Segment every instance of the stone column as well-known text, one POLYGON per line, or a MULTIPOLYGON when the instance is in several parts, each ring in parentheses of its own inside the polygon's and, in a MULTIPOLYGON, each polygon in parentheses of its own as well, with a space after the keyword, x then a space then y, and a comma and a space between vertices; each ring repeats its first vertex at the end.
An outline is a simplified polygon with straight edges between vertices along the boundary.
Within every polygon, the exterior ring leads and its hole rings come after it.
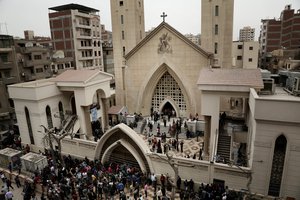
POLYGON ((108 129, 108 116, 109 102, 109 98, 101 98, 101 109, 102 113, 101 122, 103 132, 108 129))
POLYGON ((85 135, 90 139, 91 139, 92 135, 91 121, 90 118, 90 111, 89 106, 79 106, 81 107, 77 108, 78 112, 78 116, 80 123, 80 133, 84 134, 85 135))

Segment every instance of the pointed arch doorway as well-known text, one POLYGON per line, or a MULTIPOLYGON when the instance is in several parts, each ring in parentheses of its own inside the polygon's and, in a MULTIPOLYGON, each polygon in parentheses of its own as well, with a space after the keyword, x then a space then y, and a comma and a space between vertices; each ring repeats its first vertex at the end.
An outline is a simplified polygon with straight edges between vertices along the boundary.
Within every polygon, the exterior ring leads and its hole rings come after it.
POLYGON ((173 113, 173 115, 177 117, 181 116, 185 116, 187 111, 187 106, 185 98, 181 88, 172 75, 167 71, 166 71, 160 79, 157 84, 155 88, 154 93, 152 97, 152 107, 154 111, 160 111, 160 112, 165 114, 169 112, 173 113))
POLYGON ((166 102, 163 106, 161 110, 161 114, 162 113, 165 115, 169 115, 173 117, 176 116, 176 112, 171 103, 170 102, 166 102))

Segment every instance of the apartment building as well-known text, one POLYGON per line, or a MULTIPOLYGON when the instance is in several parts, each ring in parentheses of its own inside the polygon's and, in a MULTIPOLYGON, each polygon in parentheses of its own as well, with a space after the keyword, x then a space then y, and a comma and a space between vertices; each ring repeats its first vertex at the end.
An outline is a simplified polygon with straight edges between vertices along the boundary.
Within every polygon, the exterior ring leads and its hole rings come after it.
POLYGON ((73 62, 72 62, 76 69, 96 69, 103 70, 102 44, 101 39, 101 28, 100 21, 99 10, 81 5, 77 4, 67 4, 50 8, 49 9, 49 20, 53 45, 53 50, 62 50, 66 57, 72 57, 74 58, 73 62))
POLYGON ((245 27, 241 29, 240 28, 239 35, 239 41, 254 41, 255 37, 255 28, 251 28, 250 26, 247 26, 245 27))
POLYGON ((260 44, 260 61, 259 63, 261 68, 270 68, 270 62, 272 57, 271 52, 278 49, 296 49, 300 47, 300 34, 297 33, 300 31, 300 10, 295 11, 295 9, 292 9, 291 5, 287 5, 282 12, 279 19, 265 19, 261 20, 261 27, 259 40, 260 44))
POLYGON ((232 47, 233 64, 233 68, 256 69, 258 66, 258 59, 259 45, 258 41, 234 41, 232 47))

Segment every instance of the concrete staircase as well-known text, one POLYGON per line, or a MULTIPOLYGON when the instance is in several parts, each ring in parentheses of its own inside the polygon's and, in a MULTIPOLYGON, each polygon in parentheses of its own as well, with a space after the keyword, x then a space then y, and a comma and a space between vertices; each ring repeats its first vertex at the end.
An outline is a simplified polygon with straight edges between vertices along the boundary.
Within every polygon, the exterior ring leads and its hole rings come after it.
POLYGON ((230 157, 231 141, 231 136, 226 135, 222 134, 219 134, 217 149, 217 154, 220 159, 216 161, 218 162, 222 162, 223 159, 225 163, 228 163, 230 161, 230 157))

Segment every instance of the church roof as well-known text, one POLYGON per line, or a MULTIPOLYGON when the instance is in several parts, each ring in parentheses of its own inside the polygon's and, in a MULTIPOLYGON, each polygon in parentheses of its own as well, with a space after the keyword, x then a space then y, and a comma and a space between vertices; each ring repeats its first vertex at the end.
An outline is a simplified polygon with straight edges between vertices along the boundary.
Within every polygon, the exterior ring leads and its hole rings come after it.
POLYGON ((209 68, 205 68, 201 70, 199 78, 197 83, 198 85, 207 86, 245 86, 250 87, 257 88, 259 89, 264 87, 262 77, 260 70, 261 69, 228 69, 220 68, 222 69, 209 68))
POLYGON ((152 38, 162 29, 164 28, 168 30, 172 33, 180 38, 186 43, 196 50, 197 51, 204 55, 208 57, 212 55, 212 53, 207 52, 204 50, 202 48, 191 41, 178 31, 167 23, 165 22, 163 22, 153 30, 142 40, 129 52, 124 56, 126 60, 127 59, 128 59, 133 55, 145 44, 152 38))
POLYGON ((108 113, 109 114, 117 115, 117 114, 121 113, 124 108, 124 106, 116 105, 117 106, 113 106, 109 108, 108 113))
POLYGON ((54 82, 75 82, 86 83, 91 80, 95 78, 96 76, 100 76, 102 78, 112 78, 113 76, 107 73, 99 71, 100 70, 66 70, 66 71, 59 75, 54 79, 54 82))

